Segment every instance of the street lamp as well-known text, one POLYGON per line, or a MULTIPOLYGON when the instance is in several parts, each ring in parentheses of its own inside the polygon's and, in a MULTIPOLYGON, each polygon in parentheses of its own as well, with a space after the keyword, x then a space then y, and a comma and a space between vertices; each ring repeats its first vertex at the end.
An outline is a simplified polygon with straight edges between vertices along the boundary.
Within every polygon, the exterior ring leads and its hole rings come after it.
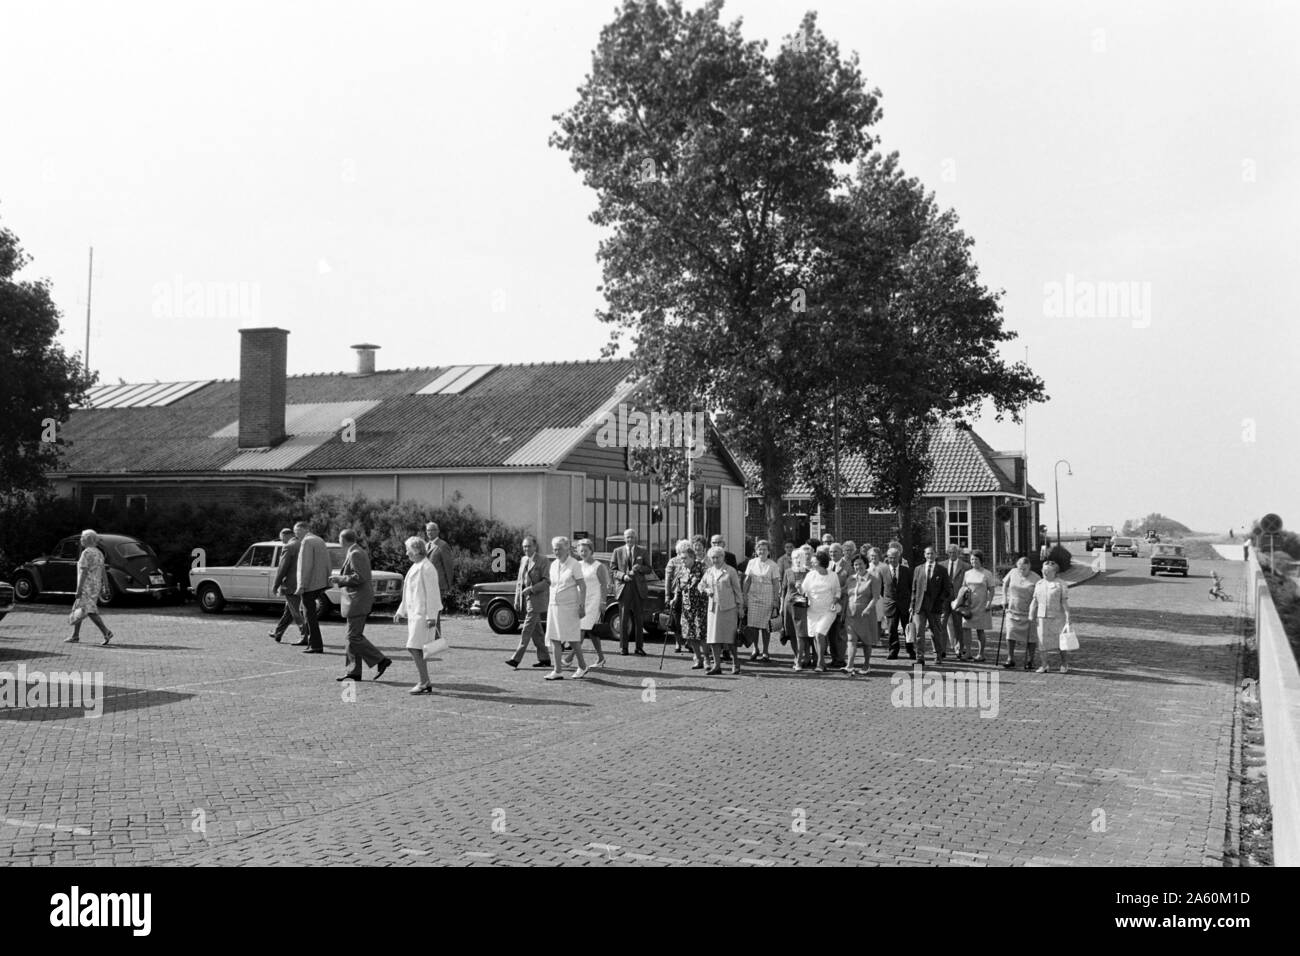
POLYGON ((1067 476, 1072 476, 1072 467, 1067 460, 1061 459, 1056 462, 1054 468, 1054 478, 1055 496, 1057 543, 1059 545, 1061 536, 1060 525, 1059 502, 1059 465, 1063 463, 1067 465, 1067 476))

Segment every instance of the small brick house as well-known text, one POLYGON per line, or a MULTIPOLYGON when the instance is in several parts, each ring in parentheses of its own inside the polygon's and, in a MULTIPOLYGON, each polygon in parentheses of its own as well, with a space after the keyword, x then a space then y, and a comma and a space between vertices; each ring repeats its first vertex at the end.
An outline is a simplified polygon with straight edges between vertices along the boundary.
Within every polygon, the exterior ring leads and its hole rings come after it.
MULTIPOLYGON (((989 568, 1010 566, 1016 556, 1037 550, 1042 497, 1025 479, 1025 453, 996 451, 972 430, 947 423, 937 431, 929 446, 934 465, 933 475, 913 516, 925 530, 913 543, 918 553, 927 545, 936 544, 941 550, 952 544, 983 551, 989 568), (998 509, 1004 507, 1005 520, 998 520, 998 509)), ((898 512, 870 495, 870 476, 862 456, 848 455, 841 460, 841 472, 849 487, 841 496, 838 524, 833 509, 818 509, 809 486, 797 479, 784 497, 785 514, 806 516, 813 537, 830 530, 839 539, 883 547, 891 538, 902 538, 898 512)), ((755 493, 758 486, 758 469, 744 461, 747 478, 746 538, 750 542, 767 536, 762 499, 755 493)))

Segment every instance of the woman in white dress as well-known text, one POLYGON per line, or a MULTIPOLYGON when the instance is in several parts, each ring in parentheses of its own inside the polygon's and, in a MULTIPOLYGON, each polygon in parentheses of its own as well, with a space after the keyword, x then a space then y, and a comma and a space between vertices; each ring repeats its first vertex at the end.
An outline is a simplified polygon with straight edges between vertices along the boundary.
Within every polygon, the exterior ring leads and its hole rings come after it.
POLYGON ((424 654, 424 646, 436 639, 440 614, 443 609, 438 575, 435 566, 428 560, 426 540, 418 536, 412 536, 405 541, 406 554, 413 563, 404 580, 402 600, 394 614, 394 623, 405 618, 408 624, 408 635, 406 646, 416 665, 420 680, 408 693, 415 694, 432 694, 432 687, 424 654))
POLYGON ((547 614, 546 639, 551 645, 555 668, 545 676, 545 680, 562 680, 563 644, 571 643, 578 666, 573 676, 576 680, 585 677, 587 670, 581 646, 582 617, 587 603, 585 579, 580 562, 572 556, 570 541, 565 535, 552 538, 552 549, 555 556, 549 567, 550 584, 547 614))
POLYGON ((815 646, 814 671, 825 673, 825 655, 828 636, 835 623, 840 612, 841 586, 839 576, 829 570, 831 559, 829 549, 819 549, 816 553, 810 570, 800 584, 800 590, 808 600, 807 617, 808 633, 815 646))
POLYGON ((755 546, 756 556, 747 563, 741 588, 745 597, 746 623, 749 628, 756 632, 754 648, 750 658, 751 662, 770 662, 769 649, 772 616, 777 613, 780 584, 780 571, 776 562, 770 559, 770 546, 767 540, 759 540, 755 546))
MULTIPOLYGON (((612 588, 612 581, 608 567, 595 557, 594 542, 587 537, 576 543, 586 591, 583 613, 580 622, 580 635, 578 649, 582 640, 590 638, 598 659, 588 668, 604 668, 607 664, 600 638, 595 635, 594 628, 601 623, 607 600, 612 588)), ((576 652, 571 650, 563 663, 571 663, 576 652)), ((585 675, 575 673, 575 679, 585 675)))
MULTIPOLYGON (((1035 672, 1044 674, 1048 669, 1048 651, 1051 646, 1059 647, 1060 631, 1070 623, 1067 585, 1057 577, 1059 566, 1053 561, 1048 560, 1042 566, 1044 578, 1036 583, 1029 610, 1029 617, 1037 622, 1039 648, 1042 658, 1035 672)), ((1066 651, 1060 649, 1061 659, 1060 672, 1068 672, 1066 651)))

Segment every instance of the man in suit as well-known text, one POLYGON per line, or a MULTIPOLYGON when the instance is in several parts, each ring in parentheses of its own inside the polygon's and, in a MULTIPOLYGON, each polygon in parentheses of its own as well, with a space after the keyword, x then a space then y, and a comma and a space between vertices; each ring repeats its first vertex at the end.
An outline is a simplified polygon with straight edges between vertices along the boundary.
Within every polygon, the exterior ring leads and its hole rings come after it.
POLYGON ((323 653, 323 643, 318 621, 318 604, 329 584, 330 564, 328 550, 323 540, 312 532, 306 522, 300 521, 294 525, 294 533, 300 542, 297 560, 296 593, 301 600, 307 629, 306 640, 308 645, 303 653, 323 653))
POLYGON ((925 661, 925 627, 929 626, 938 664, 946 658, 946 643, 942 620, 942 609, 952 601, 952 586, 944 565, 935 560, 935 549, 927 546, 924 551, 924 561, 914 570, 912 600, 913 621, 915 625, 917 661, 923 665, 925 661))
MULTIPOLYGON (((427 550, 428 559, 438 573, 440 590, 443 597, 444 605, 448 605, 453 581, 454 561, 450 544, 441 538, 439 525, 432 521, 426 524, 427 550)), ((439 621, 443 612, 439 611, 439 621)))
MULTIPOLYGON (((907 622, 910 618, 912 578, 912 571, 901 564, 901 550, 891 547, 888 551, 884 565, 881 570, 882 596, 888 626, 889 648, 887 659, 897 659, 900 651, 899 634, 900 626, 905 630, 907 622)), ((909 658, 915 658, 914 644, 908 643, 907 648, 909 658)))
POLYGON ((735 554, 727 550, 724 538, 720 535, 714 535, 710 540, 710 547, 721 547, 724 551, 724 563, 729 566, 739 569, 737 559, 735 554))
POLYGON ((523 621, 520 641, 512 657, 505 662, 510 667, 517 668, 527 650, 530 641, 535 645, 538 660, 531 666, 538 668, 552 666, 540 619, 542 610, 546 607, 550 584, 549 575, 549 563, 544 556, 538 555, 536 538, 529 533, 521 540, 523 555, 518 572, 514 597, 514 605, 518 618, 523 621))
MULTIPOLYGON (((846 666, 847 638, 845 623, 845 602, 841 600, 841 611, 827 636, 827 642, 831 657, 831 668, 842 669, 846 666)), ((843 546, 838 543, 831 543, 830 548, 831 562, 829 568, 830 572, 836 574, 839 579, 841 592, 843 593, 851 573, 851 563, 846 557, 843 546)))
POLYGON ((629 637, 635 640, 635 655, 646 656, 643 646, 643 616, 648 587, 645 576, 651 572, 648 550, 639 544, 637 532, 633 529, 627 529, 624 534, 625 544, 614 551, 612 560, 615 585, 615 597, 620 609, 620 632, 621 654, 627 656, 629 637))
POLYGON ((964 633, 961 616, 952 611, 951 601, 962 586, 965 573, 971 569, 971 565, 963 559, 961 547, 953 543, 947 550, 948 559, 944 566, 951 584, 952 599, 946 604, 942 616, 948 648, 957 648, 960 655, 964 656, 967 649, 961 645, 964 633))
POLYGON ((379 679, 392 662, 364 636, 364 629, 367 617, 373 606, 374 597, 371 566, 367 553, 359 546, 356 533, 348 528, 339 534, 339 543, 347 551, 340 572, 330 577, 347 590, 348 604, 346 613, 347 633, 346 673, 335 680, 361 680, 363 663, 376 667, 375 681, 379 679))
POLYGON ((282 594, 285 599, 285 606, 277 625, 269 634, 277 643, 281 642, 284 633, 290 623, 294 624, 301 633, 302 638, 297 644, 303 646, 308 646, 307 634, 300 597, 296 592, 298 554, 300 545, 291 528, 284 528, 280 533, 280 540, 284 546, 273 583, 273 593, 282 594))

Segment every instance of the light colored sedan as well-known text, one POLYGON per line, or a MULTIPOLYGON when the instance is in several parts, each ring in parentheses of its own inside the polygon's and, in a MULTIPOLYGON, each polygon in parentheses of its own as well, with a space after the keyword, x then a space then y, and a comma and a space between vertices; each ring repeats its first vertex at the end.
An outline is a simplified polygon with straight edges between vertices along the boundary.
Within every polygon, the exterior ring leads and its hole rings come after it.
MULTIPOLYGON (((207 613, 219 613, 227 603, 262 604, 278 604, 284 600, 283 596, 273 592, 272 585, 285 545, 277 540, 259 542, 250 546, 235 565, 223 567, 195 567, 189 571, 191 588, 202 610, 207 613)), ((396 609, 401 599, 403 575, 375 569, 372 573, 375 611, 396 609)), ((321 614, 337 613, 344 590, 336 585, 326 590, 319 606, 321 614)), ((332 573, 341 569, 346 553, 338 543, 327 543, 332 573)))

